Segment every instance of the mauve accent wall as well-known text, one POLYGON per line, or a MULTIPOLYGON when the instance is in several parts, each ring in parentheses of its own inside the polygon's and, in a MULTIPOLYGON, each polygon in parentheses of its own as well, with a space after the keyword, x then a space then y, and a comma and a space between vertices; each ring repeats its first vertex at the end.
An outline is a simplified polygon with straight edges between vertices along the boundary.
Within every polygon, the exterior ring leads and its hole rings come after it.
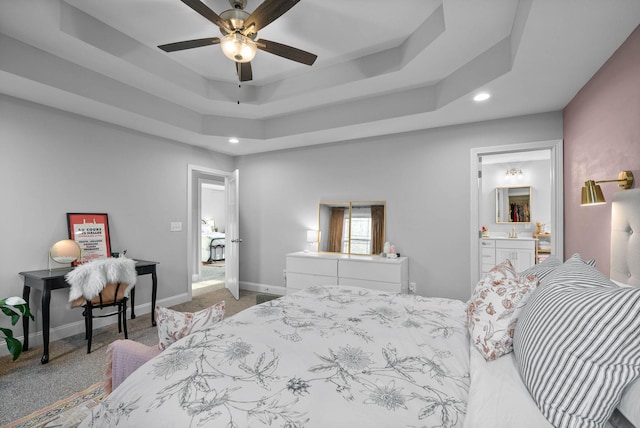
POLYGON ((616 183, 606 183, 600 184, 608 204, 588 207, 580 207, 581 189, 587 179, 600 180, 616 179, 620 170, 631 170, 635 178, 634 187, 640 187, 640 25, 592 78, 577 94, 563 111, 564 132, 564 170, 565 258, 578 251, 584 258, 595 258, 600 271, 608 275, 610 268, 610 241, 611 201, 614 193, 619 191, 616 183))

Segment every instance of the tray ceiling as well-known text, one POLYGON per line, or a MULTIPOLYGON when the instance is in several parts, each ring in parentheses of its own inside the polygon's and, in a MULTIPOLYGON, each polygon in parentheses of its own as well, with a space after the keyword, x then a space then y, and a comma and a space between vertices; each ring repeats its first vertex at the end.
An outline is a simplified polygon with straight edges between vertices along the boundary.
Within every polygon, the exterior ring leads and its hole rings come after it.
MULTIPOLYGON (((311 67, 260 51, 252 62, 253 81, 238 85, 234 64, 215 45, 171 53, 162 52, 157 45, 190 39, 220 36, 218 28, 178 0, 31 0, 0 3, 0 92, 173 140, 233 155, 262 152, 562 109, 640 23, 640 1, 618 0, 613 8, 608 0, 485 0, 404 0, 400 3, 386 0, 304 0, 260 32, 259 36, 318 54, 318 61, 311 67), (491 92, 492 98, 482 104, 470 100, 480 90, 491 92), (229 144, 229 136, 240 138, 240 144, 229 144)), ((230 7, 227 0, 205 0, 206 4, 218 14, 230 7)), ((248 0, 246 10, 252 12, 260 1, 248 0)))

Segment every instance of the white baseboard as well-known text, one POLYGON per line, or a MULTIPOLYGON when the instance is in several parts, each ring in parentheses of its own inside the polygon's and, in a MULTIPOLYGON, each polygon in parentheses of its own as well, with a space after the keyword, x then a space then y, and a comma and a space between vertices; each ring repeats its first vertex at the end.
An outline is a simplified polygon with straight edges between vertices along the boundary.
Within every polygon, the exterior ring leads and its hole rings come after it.
MULTIPOLYGON (((49 329, 49 341, 51 342, 75 335, 84 333, 84 319, 49 329)), ((155 301, 157 305, 168 307, 187 302, 192 300, 188 293, 184 293, 179 295, 155 301)), ((147 317, 151 325, 151 320, 148 314, 151 314, 151 302, 148 302, 135 306, 136 319, 142 317, 147 317)), ((43 343, 42 331, 29 332, 29 348, 42 347, 43 343)), ((94 319, 93 323, 94 329, 117 323, 117 317, 98 318, 94 319)), ((0 356, 10 355, 4 341, 0 342, 0 356)), ((20 321, 14 328, 14 334, 23 329, 20 321)), ((23 343, 24 335, 15 337, 23 343)), ((34 324, 32 321, 30 325, 30 330, 34 328, 34 324)), ((81 308, 77 311, 81 314, 81 308)), ((127 312, 130 313, 130 307, 127 312)))
POLYGON ((280 286, 275 286, 263 284, 249 282, 245 282, 241 281, 240 284, 240 288, 246 290, 265 293, 269 294, 280 295, 282 296, 287 294, 286 291, 286 287, 280 286))

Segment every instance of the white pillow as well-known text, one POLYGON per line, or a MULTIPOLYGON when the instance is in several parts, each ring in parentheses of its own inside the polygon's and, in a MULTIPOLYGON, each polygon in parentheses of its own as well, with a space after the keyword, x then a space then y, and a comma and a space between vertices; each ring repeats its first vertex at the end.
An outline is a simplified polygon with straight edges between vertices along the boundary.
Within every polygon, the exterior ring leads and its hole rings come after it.
POLYGON ((183 313, 159 306, 156 306, 156 321, 158 330, 159 342, 159 347, 162 351, 178 340, 192 333, 209 328, 224 318, 225 302, 221 301, 208 308, 192 313, 183 313))
POLYGON ((530 300, 517 325, 514 338, 514 352, 522 378, 543 415, 556 427, 603 427, 620 401, 623 391, 640 374, 640 289, 618 287, 593 267, 586 264, 578 258, 571 258, 555 271, 549 283, 538 290, 530 300))
POLYGON ((539 280, 534 276, 518 277, 510 261, 506 259, 504 262, 494 267, 480 280, 467 304, 467 316, 468 328, 473 342, 487 362, 493 360, 512 351, 512 341, 514 330, 520 314, 530 294, 539 285, 539 280))

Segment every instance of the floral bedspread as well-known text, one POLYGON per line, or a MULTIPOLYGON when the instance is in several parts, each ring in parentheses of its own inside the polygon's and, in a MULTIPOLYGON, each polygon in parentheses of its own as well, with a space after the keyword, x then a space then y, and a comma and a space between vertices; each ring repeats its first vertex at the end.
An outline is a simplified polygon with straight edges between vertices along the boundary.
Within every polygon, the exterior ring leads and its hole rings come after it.
POLYGON ((318 428, 349 427, 462 427, 469 384, 469 340, 465 323, 465 305, 460 301, 381 292, 357 287, 316 287, 255 306, 228 318, 214 327, 183 338, 131 375, 82 423, 81 427, 135 426, 172 427, 218 427, 231 428, 254 427, 318 428))

